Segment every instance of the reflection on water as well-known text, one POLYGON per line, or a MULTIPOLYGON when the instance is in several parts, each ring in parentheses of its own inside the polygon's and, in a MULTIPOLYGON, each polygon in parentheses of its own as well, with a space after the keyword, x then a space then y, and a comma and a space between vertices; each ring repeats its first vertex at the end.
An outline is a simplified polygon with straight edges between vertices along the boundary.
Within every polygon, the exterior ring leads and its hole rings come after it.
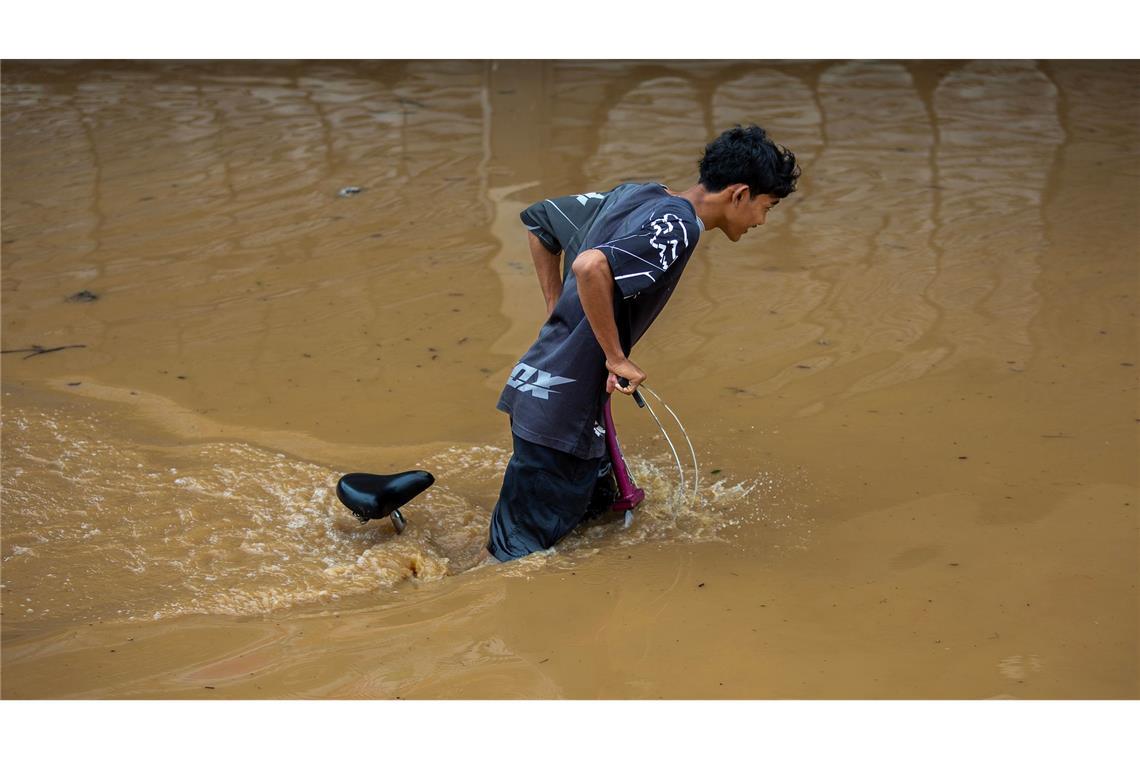
POLYGON ((811 175, 813 162, 823 144, 822 116, 817 97, 805 79, 773 68, 756 67, 719 85, 712 94, 711 110, 712 124, 719 126, 756 123, 764 127, 778 142, 791 148, 806 175, 811 175))
POLYGON ((867 389, 908 379, 925 372, 942 351, 928 346, 943 341, 936 328, 937 307, 923 293, 935 270, 931 251, 921 243, 930 233, 934 195, 930 154, 936 135, 910 72, 902 64, 853 62, 833 65, 820 76, 819 93, 824 122, 825 146, 816 167, 822 185, 814 201, 796 217, 792 235, 809 235, 808 230, 827 228, 829 244, 813 262, 813 276, 829 284, 819 303, 804 318, 819 323, 827 340, 847 347, 840 358, 827 353, 809 364, 825 361, 838 367, 849 361, 873 359, 884 367, 863 375, 857 382, 867 389))
POLYGON ((931 243, 941 252, 938 276, 931 289, 932 298, 942 307, 944 332, 956 339, 948 346, 957 359, 982 358, 993 364, 1008 363, 1024 364, 1033 354, 1028 329, 1041 304, 1034 282, 1040 270, 1038 258, 1045 245, 1042 204, 1048 178, 1064 133, 1059 123, 1057 88, 1032 63, 969 63, 945 77, 935 92, 933 106, 941 128, 936 164, 942 197, 938 212, 939 228, 931 243))
POLYGON ((699 94, 693 84, 682 78, 671 76, 646 80, 624 94, 621 100, 608 109, 605 121, 598 133, 598 147, 582 167, 591 188, 608 189, 624 181, 655 181, 673 184, 672 178, 688 178, 699 155, 700 148, 707 140, 706 121, 700 105, 699 94))
MULTIPOLYGON (((586 141, 568 116, 552 120, 556 141, 597 142, 583 169, 582 189, 604 189, 624 178, 680 180, 680 186, 694 179, 693 149, 728 124, 758 122, 797 152, 806 167, 802 193, 782 208, 770 248, 795 247, 795 261, 810 267, 770 267, 750 278, 748 305, 735 302, 726 284, 739 276, 740 264, 732 251, 729 271, 720 276, 715 268, 722 255, 698 257, 686 282, 699 282, 700 296, 687 298, 681 318, 669 321, 671 349, 689 355, 737 330, 709 312, 742 314, 745 320, 783 315, 764 336, 765 348, 792 353, 785 365, 744 386, 753 394, 769 395, 802 377, 798 364, 826 371, 858 361, 865 369, 855 377, 847 372, 843 396, 888 387, 980 357, 998 370, 1030 359, 1027 330, 1039 304, 1033 284, 1042 237, 1040 208, 1046 180, 1062 135, 1055 85, 1032 62, 966 63, 939 74, 931 91, 929 71, 917 83, 907 64, 887 62, 845 62, 819 65, 723 67, 736 76, 710 79, 701 68, 684 75, 650 76, 623 90, 605 80, 613 67, 598 65, 589 71, 602 83, 590 89, 580 65, 553 66, 550 73, 558 98, 571 91, 604 111, 598 130, 586 141)), ((589 111, 578 101, 574 113, 589 111)))
MULTIPOLYGON (((746 317, 783 316, 764 339, 771 350, 795 352, 796 360, 746 385, 755 394, 773 393, 799 377, 793 365, 806 362, 823 371, 859 361, 877 367, 848 383, 849 394, 889 386, 977 357, 998 366, 1031 358, 1027 329, 1040 304, 1033 283, 1044 233, 1040 205, 1061 138, 1056 85, 1032 62, 973 62, 954 66, 921 92, 907 65, 887 62, 734 66, 696 65, 688 72, 650 70, 632 82, 620 64, 545 63, 538 83, 517 64, 483 64, 413 62, 399 65, 217 66, 182 64, 122 67, 81 76, 47 66, 48 76, 10 75, 6 81, 5 162, 5 190, 5 288, 23 293, 6 311, 15 330, 55 293, 109 277, 122 303, 112 326, 93 318, 83 329, 107 342, 159 313, 175 327, 158 345, 171 362, 222 351, 227 366, 267 383, 281 361, 262 340, 261 325, 322 341, 345 313, 382 333, 407 315, 392 314, 380 278, 409 287, 503 246, 498 235, 472 246, 471 232, 511 218, 500 186, 527 187, 524 195, 604 189, 628 178, 690 183, 701 144, 729 123, 757 121, 799 154, 806 167, 802 191, 770 226, 773 249, 794 248, 797 266, 748 271, 753 288, 746 317), (549 123, 518 121, 518 97, 536 98, 549 123), (338 199, 335 190, 350 183, 365 188, 357 199, 338 199), (575 179, 561 179, 558 163, 580 167, 575 179), (486 188, 488 149, 499 170, 486 188), (530 186, 550 175, 558 186, 530 186), (820 339, 843 350, 811 348, 820 339)), ((737 276, 739 250, 698 258, 691 278, 703 292, 686 298, 685 319, 671 321, 674 345, 691 352, 732 330, 712 313, 739 309, 720 280, 737 276), (730 272, 717 273, 718 258, 728 258, 730 272)), ((505 303, 530 300, 530 283, 503 270, 505 303)))

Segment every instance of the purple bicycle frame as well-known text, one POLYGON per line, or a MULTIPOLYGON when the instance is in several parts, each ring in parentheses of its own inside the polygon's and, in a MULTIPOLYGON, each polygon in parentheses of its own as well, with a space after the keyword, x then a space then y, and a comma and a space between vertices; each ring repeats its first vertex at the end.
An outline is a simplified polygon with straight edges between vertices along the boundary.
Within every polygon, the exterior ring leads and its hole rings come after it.
POLYGON ((619 492, 618 498, 610 508, 614 511, 628 511, 633 509, 645 499, 645 493, 643 489, 636 487, 631 478, 618 441, 613 421, 609 398, 607 398, 603 408, 603 418, 606 430, 606 442, 619 492))

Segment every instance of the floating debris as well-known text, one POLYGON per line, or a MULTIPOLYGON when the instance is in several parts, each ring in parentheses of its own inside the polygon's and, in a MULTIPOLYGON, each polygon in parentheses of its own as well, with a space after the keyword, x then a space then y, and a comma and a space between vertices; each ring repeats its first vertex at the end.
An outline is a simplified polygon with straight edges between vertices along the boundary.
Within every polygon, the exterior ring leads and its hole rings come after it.
POLYGON ((353 186, 347 186, 338 191, 338 196, 343 197, 347 197, 354 196, 362 192, 364 188, 353 186))
POLYGON ((70 302, 91 302, 99 299, 98 295, 87 290, 82 290, 66 298, 66 300, 70 302))
POLYGON ((32 347, 23 349, 8 349, 0 351, 0 353, 9 353, 28 352, 28 356, 24 356, 24 360, 33 356, 61 351, 72 348, 85 348, 86 344, 73 344, 50 348, 45 348, 39 345, 33 345, 32 347))

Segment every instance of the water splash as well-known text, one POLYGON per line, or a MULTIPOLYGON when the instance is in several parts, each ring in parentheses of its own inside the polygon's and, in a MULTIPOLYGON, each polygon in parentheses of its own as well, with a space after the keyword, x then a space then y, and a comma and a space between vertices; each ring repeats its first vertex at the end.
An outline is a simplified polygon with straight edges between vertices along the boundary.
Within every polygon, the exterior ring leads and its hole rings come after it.
MULTIPOLYGON (((416 464, 435 472, 438 483, 408 507, 408 530, 397 536, 388 520, 360 524, 335 498, 338 470, 243 442, 217 442, 171 445, 143 444, 122 423, 100 413, 65 414, 53 409, 9 407, 4 408, 3 537, 3 606, 7 621, 60 619, 149 619, 195 614, 259 615, 290 607, 384 593, 404 583, 430 583, 471 567, 481 548, 509 451, 497 446, 449 446, 416 464)), ((586 524, 566 538, 551 555, 560 563, 575 562, 598 551, 650 542, 730 540, 741 525, 764 519, 780 491, 779 479, 765 474, 744 482, 717 481, 703 487, 695 504, 690 490, 681 495, 673 462, 665 456, 643 458, 631 453, 633 477, 650 493, 627 530, 617 513, 586 524)), ((505 572, 534 572, 551 561, 546 554, 502 566, 505 572)))

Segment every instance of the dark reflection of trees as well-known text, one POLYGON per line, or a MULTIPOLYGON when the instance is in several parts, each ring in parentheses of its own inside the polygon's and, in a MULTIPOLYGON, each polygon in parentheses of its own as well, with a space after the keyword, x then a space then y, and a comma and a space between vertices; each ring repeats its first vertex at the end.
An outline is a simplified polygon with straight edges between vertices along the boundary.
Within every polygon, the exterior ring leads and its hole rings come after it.
POLYGON ((807 319, 823 324, 827 340, 856 349, 846 352, 846 361, 862 360, 864 364, 849 386, 852 391, 862 391, 907 380, 924 373, 943 353, 938 347, 915 348, 933 325, 936 312, 922 296, 930 277, 930 251, 922 244, 931 229, 934 198, 930 162, 935 133, 909 69, 895 62, 853 62, 832 65, 819 77, 818 88, 825 127, 826 145, 817 166, 823 190, 817 190, 809 211, 797 218, 797 230, 809 236, 814 228, 828 239, 827 250, 812 256, 814 275, 831 284, 831 294, 807 319))
MULTIPOLYGON (((809 170, 786 227, 768 231, 765 241, 797 252, 796 261, 810 262, 808 279, 794 267, 772 267, 766 272, 744 270, 753 286, 752 309, 773 307, 789 317, 769 334, 771 348, 788 351, 790 367, 816 339, 847 346, 845 353, 808 348, 815 367, 865 360, 849 386, 853 393, 896 384, 975 356, 1003 364, 1028 357, 1027 326, 1040 305, 1034 290, 1035 253, 1044 244, 1039 216, 1045 177, 1059 138, 1056 94, 1034 64, 979 62, 951 65, 862 62, 775 65, 708 63, 693 66, 603 63, 556 65, 550 77, 555 100, 551 110, 552 149, 580 161, 583 186, 609 185, 624 179, 692 180, 693 145, 732 122, 758 121, 799 152, 809 170)), ((685 319, 672 346, 708 341, 717 331, 685 319)), ((717 301, 721 289, 708 286, 709 270, 694 269, 705 302, 717 301)), ((799 375, 790 371, 772 378, 756 390, 772 390, 799 375)), ((686 316, 698 317, 703 305, 689 303, 686 316)), ((560 192, 572 189, 559 178, 560 192)))
MULTIPOLYGON (((536 196, 605 188, 628 179, 691 183, 702 144, 730 123, 757 121, 798 152, 807 167, 802 193, 791 201, 748 256, 709 237, 718 258, 697 264, 689 276, 695 294, 679 308, 674 345, 693 349, 735 329, 717 315, 722 307, 760 319, 777 310, 782 318, 765 333, 769 349, 793 366, 809 356, 817 367, 866 361, 848 387, 854 392, 888 385, 972 358, 1002 363, 1031 357, 1030 322, 1041 306, 1035 283, 1048 233, 1040 212, 1060 139, 1057 89, 1034 63, 974 62, 946 66, 884 62, 798 63, 700 62, 542 62, 497 70, 487 62, 116 63, 5 67, 5 228, 19 229, 28 203, 42 203, 68 222, 36 232, 71 273, 97 264, 165 289, 164 307, 194 317, 185 337, 190 343, 241 332, 235 321, 208 317, 194 278, 221 276, 234 287, 217 289, 212 306, 258 310, 253 323, 290 324, 289 295, 342 283, 342 308, 373 320, 382 308, 367 295, 369 280, 398 271, 427 272, 485 252, 494 243, 485 236, 495 211, 487 189, 537 182, 536 196), (12 183, 27 154, 60 169, 36 183, 12 183), (250 305, 246 292, 261 271, 282 266, 279 285, 250 305), (744 277, 750 286, 748 302, 728 303, 728 280, 744 277), (335 190, 349 183, 367 188, 356 200, 338 202, 335 190), (846 347, 842 353, 815 344, 818 339, 846 347)), ((771 390, 799 375, 792 371, 769 378, 753 390, 771 390)), ((5 274, 18 273, 21 249, 15 246, 5 274)), ((140 288, 138 314, 158 307, 140 288)))
POLYGON ((941 310, 940 333, 958 361, 978 357, 994 365, 1026 362, 1033 353, 1028 327, 1041 306, 1036 280, 1040 270, 1039 258, 1047 247, 1041 213, 1049 172, 1063 135, 1058 116, 1058 89, 1033 62, 969 62, 944 77, 934 92, 933 106, 939 132, 936 161, 941 199, 935 243, 941 251, 936 278, 927 292, 941 310))
POLYGON ((47 257, 60 256, 53 266, 68 283, 88 271, 114 278, 123 325, 160 316, 171 326, 154 349, 190 356, 209 345, 234 344, 233 360, 253 367, 265 364, 266 339, 279 330, 293 329, 319 343, 330 318, 356 314, 367 324, 381 309, 372 280, 399 266, 407 273, 464 259, 448 252, 488 222, 477 176, 483 157, 482 64, 455 62, 361 63, 151 62, 90 64, 21 64, 4 71, 5 227, 27 225, 40 273, 47 257), (297 297, 336 287, 336 307, 296 309, 297 297), (350 200, 337 199, 336 190, 345 185, 364 186, 367 193, 350 200))

